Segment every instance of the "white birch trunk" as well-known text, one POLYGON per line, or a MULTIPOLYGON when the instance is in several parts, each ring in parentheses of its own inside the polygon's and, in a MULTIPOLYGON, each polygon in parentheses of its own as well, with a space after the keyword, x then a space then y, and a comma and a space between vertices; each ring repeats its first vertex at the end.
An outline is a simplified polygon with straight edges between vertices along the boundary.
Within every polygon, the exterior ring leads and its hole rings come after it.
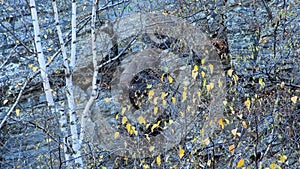
POLYGON ((75 164, 76 168, 83 168, 83 162, 81 154, 81 144, 79 144, 79 135, 77 127, 77 120, 76 109, 73 91, 72 77, 72 73, 75 66, 76 60, 76 30, 77 32, 76 23, 76 0, 72 0, 72 17, 71 21, 72 31, 71 54, 71 61, 69 66, 68 63, 68 59, 65 59, 64 62, 65 65, 67 70, 69 70, 66 75, 66 79, 67 95, 69 109, 70 125, 72 141, 72 145, 74 150, 74 154, 73 155, 75 159, 75 164))
POLYGON ((92 83, 92 94, 89 99, 82 114, 81 123, 80 139, 80 144, 83 142, 86 125, 86 119, 89 111, 94 102, 94 101, 97 97, 98 93, 97 80, 98 71, 97 66, 97 61, 96 56, 97 58, 96 44, 95 27, 96 17, 96 13, 98 6, 98 0, 94 0, 93 2, 92 13, 92 18, 91 23, 92 21, 91 28, 91 32, 92 46, 93 64, 94 69, 92 83))
MULTIPOLYGON (((71 168, 73 168, 70 160, 72 151, 70 151, 70 146, 68 140, 68 129, 67 116, 64 110, 65 109, 59 109, 60 119, 59 118, 60 125, 60 129, 62 133, 64 139, 63 142, 64 142, 63 147, 65 160, 66 162, 66 166, 68 166, 71 168)), ((70 74, 69 71, 66 49, 65 49, 63 37, 59 21, 56 0, 53 0, 52 3, 54 13, 54 17, 57 31, 58 36, 64 61, 65 71, 65 75, 70 74)))
POLYGON ((45 92, 46 98, 48 105, 52 110, 53 111, 54 106, 54 102, 52 92, 52 90, 50 86, 46 64, 44 56, 42 49, 40 34, 40 29, 39 27, 37 13, 35 4, 35 0, 30 0, 30 6, 32 19, 34 30, 34 37, 36 48, 37 55, 38 57, 38 61, 41 71, 41 75, 43 82, 43 87, 45 92))

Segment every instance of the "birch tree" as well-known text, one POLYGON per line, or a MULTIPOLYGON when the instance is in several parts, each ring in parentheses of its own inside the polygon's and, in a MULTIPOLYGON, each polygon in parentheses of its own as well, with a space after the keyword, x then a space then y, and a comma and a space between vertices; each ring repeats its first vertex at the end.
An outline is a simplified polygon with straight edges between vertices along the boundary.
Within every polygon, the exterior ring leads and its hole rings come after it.
POLYGON ((84 138, 84 134, 86 126, 85 122, 89 111, 94 102, 94 101, 97 97, 98 93, 97 86, 97 78, 98 72, 97 63, 96 56, 97 58, 96 43, 95 27, 96 19, 96 12, 98 5, 98 0, 94 0, 92 10, 91 36, 92 42, 92 46, 93 64, 94 70, 93 74, 92 87, 92 93, 86 105, 82 114, 81 124, 80 141, 79 143, 81 144, 84 138))
MULTIPOLYGON (((76 60, 76 1, 74 0, 72 3, 72 23, 71 21, 72 29, 72 34, 71 57, 71 62, 69 63, 63 39, 61 30, 59 24, 58 14, 55 0, 53 2, 53 6, 55 17, 57 32, 58 34, 64 61, 65 74, 66 82, 66 93, 68 105, 68 110, 70 122, 71 138, 72 138, 71 142, 73 150, 72 149, 73 156, 75 160, 75 168, 83 168, 83 162, 81 154, 81 147, 78 140, 77 120, 76 113, 76 109, 73 92, 72 77, 72 69, 74 68, 76 60)), ((45 59, 42 48, 40 34, 40 29, 38 24, 38 20, 36 6, 34 0, 30 0, 30 5, 33 25, 34 27, 34 36, 39 65, 41 70, 41 74, 43 81, 43 85, 45 92, 48 105, 54 113, 54 106, 55 106, 52 93, 51 92, 52 90, 50 86, 45 59)), ((61 130, 67 140, 66 136, 68 132, 67 125, 67 119, 66 115, 64 111, 60 110, 60 124, 61 130)), ((74 168, 69 164, 70 157, 68 143, 65 139, 64 148, 64 152, 67 166, 74 168)))

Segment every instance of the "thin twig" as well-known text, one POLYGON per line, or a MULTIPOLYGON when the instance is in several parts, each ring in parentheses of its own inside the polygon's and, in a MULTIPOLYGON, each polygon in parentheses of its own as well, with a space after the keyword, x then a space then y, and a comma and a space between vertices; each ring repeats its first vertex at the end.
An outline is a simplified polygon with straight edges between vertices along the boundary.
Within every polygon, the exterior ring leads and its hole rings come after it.
MULTIPOLYGON (((39 74, 40 74, 41 70, 42 69, 39 69, 30 76, 26 78, 25 82, 22 87, 18 94, 16 101, 14 102, 12 106, 6 114, 2 121, 0 125, 0 130, 4 125, 4 124, 7 120, 8 118, 11 114, 14 109, 19 102, 22 95, 28 83, 33 79, 39 74)), ((53 60, 58 56, 59 52, 56 52, 51 58, 51 60, 53 60)), ((50 67, 48 66, 53 62, 50 62, 46 64, 46 67, 50 67)))
POLYGON ((0 24, 7 32, 13 36, 13 38, 17 40, 29 53, 33 54, 34 52, 27 47, 24 43, 24 42, 21 41, 14 33, 1 22, 0 23, 0 24))

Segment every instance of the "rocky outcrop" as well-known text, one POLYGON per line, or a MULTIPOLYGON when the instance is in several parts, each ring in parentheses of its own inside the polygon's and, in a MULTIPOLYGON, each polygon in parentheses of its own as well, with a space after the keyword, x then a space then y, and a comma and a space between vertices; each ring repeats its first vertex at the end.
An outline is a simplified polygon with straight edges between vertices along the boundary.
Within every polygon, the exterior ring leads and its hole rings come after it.
MULTIPOLYGON (((202 121, 204 130, 203 139, 208 137, 214 129, 214 125, 222 116, 223 86, 219 86, 222 76, 223 68, 216 50, 202 32, 181 19, 159 14, 141 14, 137 13, 116 21, 113 25, 114 35, 118 37, 118 45, 122 46, 126 40, 133 38, 135 39, 124 55, 120 57, 111 80, 111 92, 113 99, 108 103, 117 105, 115 110, 110 110, 111 116, 101 111, 102 108, 94 107, 88 118, 87 135, 90 141, 98 143, 107 150, 123 156, 140 157, 152 156, 168 150, 180 142, 193 125, 196 120, 202 121), (211 82, 214 86, 211 91, 204 90, 211 82), (202 95, 209 92, 207 100, 202 95), (154 128, 161 128, 155 135, 154 128), (201 71, 207 72, 201 77, 201 71), (203 85, 203 79, 208 80, 203 85), (136 88, 136 85, 145 86, 136 88), (159 123, 163 125, 154 127, 159 123), (209 109, 204 109, 205 105, 209 109)), ((97 38, 99 56, 108 56, 109 50, 113 45, 110 36, 100 28, 97 38)), ((92 73, 90 69, 84 69, 92 65, 85 54, 79 61, 83 58, 83 63, 75 73, 75 83, 85 90, 85 86, 78 82, 77 71, 80 77, 91 78, 92 73)))

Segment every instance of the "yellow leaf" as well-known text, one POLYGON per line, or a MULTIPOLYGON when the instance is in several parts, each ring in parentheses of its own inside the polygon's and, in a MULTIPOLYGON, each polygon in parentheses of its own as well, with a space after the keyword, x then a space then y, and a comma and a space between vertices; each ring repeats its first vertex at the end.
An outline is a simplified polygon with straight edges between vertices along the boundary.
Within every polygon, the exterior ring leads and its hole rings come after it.
POLYGON ((163 100, 162 103, 163 106, 166 106, 167 105, 167 101, 165 100, 163 100))
POLYGON ((209 83, 209 85, 206 85, 207 92, 209 93, 211 90, 212 88, 213 90, 214 84, 215 83, 209 83))
POLYGON ((106 104, 107 103, 111 100, 107 97, 105 99, 106 104))
POLYGON ((249 98, 247 98, 247 99, 244 103, 244 104, 248 110, 250 110, 251 102, 249 98))
POLYGON ((186 100, 187 96, 187 94, 185 90, 182 95, 182 102, 184 102, 186 100))
POLYGON ((172 103, 175 104, 176 104, 176 98, 174 97, 172 97, 172 103))
POLYGON ((37 71, 39 69, 37 68, 39 67, 35 66, 33 67, 32 68, 33 72, 37 71))
POLYGON ((209 68, 212 75, 213 71, 214 68, 212 64, 209 64, 209 68))
POLYGON ((174 121, 171 119, 169 120, 169 124, 173 124, 174 121))
POLYGON ((173 78, 170 76, 168 76, 168 80, 170 84, 171 83, 173 82, 173 78))
POLYGON ((120 133, 119 132, 115 132, 114 135, 115 140, 117 138, 118 138, 120 133))
POLYGON ((280 157, 279 162, 283 163, 287 160, 287 156, 285 155, 280 155, 280 157))
POLYGON ((272 162, 269 167, 271 168, 269 169, 281 169, 281 167, 274 162, 272 162))
POLYGON ((161 164, 161 159, 160 155, 156 157, 156 162, 159 167, 161 164))
POLYGON ((242 121, 242 124, 244 128, 247 128, 248 127, 245 121, 242 121))
POLYGON ((148 134, 145 134, 147 140, 150 142, 150 138, 148 134))
POLYGON ((193 69, 192 74, 192 78, 195 80, 196 79, 198 75, 198 71, 194 71, 193 69))
POLYGON ((17 108, 16 111, 16 116, 19 116, 20 112, 20 109, 17 108))
POLYGON ((205 76, 205 72, 203 71, 201 71, 201 75, 203 79, 205 76))
POLYGON ((156 105, 154 108, 154 115, 156 115, 158 111, 158 107, 156 105))
POLYGON ((241 114, 243 113, 239 114, 236 116, 240 119, 244 118, 243 117, 243 114, 241 114))
POLYGON ((209 146, 210 142, 209 138, 207 138, 202 141, 203 145, 207 146, 208 144, 209 146))
POLYGON ((264 83, 262 78, 259 78, 260 89, 261 87, 262 89, 265 85, 265 83, 264 83))
POLYGON ((269 41, 267 39, 263 38, 261 41, 261 43, 265 44, 269 41))
POLYGON ((220 89, 223 85, 223 82, 220 78, 218 81, 219 88, 220 86, 220 89))
POLYGON ((6 98, 3 102, 3 106, 4 105, 9 102, 8 101, 6 98))
POLYGON ((158 121, 155 125, 154 123, 153 126, 151 128, 151 132, 153 132, 155 128, 159 127, 159 126, 161 122, 162 121, 158 121))
POLYGON ((136 130, 135 126, 131 126, 130 129, 129 133, 131 134, 129 135, 135 134, 137 137, 138 133, 136 130))
POLYGON ((207 82, 207 80, 205 78, 203 81, 203 86, 206 86, 207 82))
POLYGON ((122 125, 124 125, 128 120, 126 116, 123 116, 122 121, 122 125))
POLYGON ((158 97, 155 97, 153 100, 153 104, 156 105, 157 105, 158 101, 158 97))
POLYGON ((148 93, 148 99, 152 99, 152 98, 154 94, 154 90, 150 90, 148 93))
POLYGON ((28 67, 31 68, 33 67, 33 64, 29 64, 28 67))
POLYGON ((237 75, 234 75, 233 78, 235 83, 237 83, 237 82, 239 78, 237 75))
POLYGON ((178 154, 180 158, 180 159, 184 156, 184 152, 185 152, 183 148, 180 146, 179 145, 179 150, 178 154))
POLYGON ((195 79, 196 79, 196 78, 198 75, 198 71, 199 69, 197 65, 195 65, 192 71, 192 78, 195 79))
POLYGON ((128 132, 129 134, 131 129, 131 124, 129 123, 126 124, 126 128, 128 132))
POLYGON ((219 119, 218 123, 219 123, 222 129, 224 129, 224 123, 222 118, 220 119, 219 119))
POLYGON ((161 92, 161 99, 164 99, 167 95, 167 93, 163 92, 161 92))
POLYGON ((163 73, 161 77, 161 82, 164 82, 165 73, 163 73))
POLYGON ((193 70, 196 71, 198 71, 199 70, 198 65, 194 65, 194 66, 193 70))
POLYGON ((53 61, 52 60, 51 57, 47 57, 47 60, 49 63, 53 61))
POLYGON ((239 168, 243 166, 244 164, 244 159, 243 158, 239 160, 237 164, 238 169, 239 168))
POLYGON ((145 119, 141 116, 139 116, 138 121, 140 124, 146 124, 146 123, 145 119))
POLYGON ((237 128, 232 130, 231 129, 231 133, 235 136, 237 135, 237 128))
POLYGON ((280 87, 283 88, 284 88, 285 84, 284 82, 281 82, 280 87))
POLYGON ((150 169, 150 166, 147 164, 143 164, 143 169, 150 169))
POLYGON ((205 58, 201 59, 201 63, 203 66, 205 62, 205 58))
POLYGON ((234 152, 235 145, 233 144, 229 146, 229 150, 233 156, 234 152))
POLYGON ((291 97, 292 102, 295 104, 296 104, 297 100, 297 96, 292 96, 294 97, 291 97))
POLYGON ((210 160, 207 161, 207 166, 210 167, 212 161, 210 160))
POLYGON ((154 150, 156 148, 154 146, 150 146, 149 149, 150 152, 154 150))
POLYGON ((123 116, 126 110, 126 107, 122 107, 121 113, 123 116))
POLYGON ((233 70, 231 69, 230 68, 227 72, 227 73, 229 77, 232 77, 233 70))

